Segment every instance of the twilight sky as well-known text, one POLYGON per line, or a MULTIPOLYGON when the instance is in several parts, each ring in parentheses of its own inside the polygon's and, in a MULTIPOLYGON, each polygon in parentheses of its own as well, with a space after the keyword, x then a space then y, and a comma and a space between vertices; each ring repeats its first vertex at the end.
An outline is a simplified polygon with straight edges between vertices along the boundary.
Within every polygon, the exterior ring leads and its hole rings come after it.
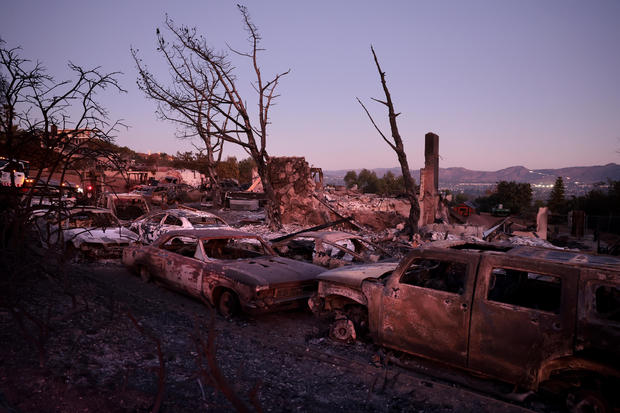
MULTIPOLYGON (((303 1, 279 0, 247 1, 201 0, 197 1, 129 0, 88 1, 82 0, 5 0, 0 10, 0 35, 8 47, 22 46, 22 57, 42 61, 58 81, 68 79, 67 60, 86 67, 102 66, 104 72, 121 71, 120 83, 129 93, 100 96, 112 119, 122 118, 131 128, 118 132, 117 143, 144 152, 192 150, 192 143, 174 138, 174 126, 155 119, 155 105, 136 88, 136 71, 129 47, 138 48, 143 61, 165 81, 167 72, 155 50, 155 28, 162 27, 166 13, 177 23, 197 27, 213 47, 245 49, 247 42, 236 3, 243 1, 263 36, 262 71, 265 77, 291 69, 280 85, 277 105, 272 109, 268 153, 279 156, 304 156, 311 164, 328 170, 398 166, 396 156, 377 134, 355 98, 360 97, 389 135, 385 108, 369 98, 384 98, 369 47, 374 44, 399 115, 399 126, 412 168, 422 167, 424 134, 432 130, 440 136, 441 167, 459 166, 480 170, 494 170, 519 164, 533 169, 620 163, 620 0, 575 1, 571 0, 503 0, 303 1)), ((255 102, 247 60, 234 59, 249 107, 255 102)), ((248 155, 228 145, 224 152, 244 159, 248 155)))

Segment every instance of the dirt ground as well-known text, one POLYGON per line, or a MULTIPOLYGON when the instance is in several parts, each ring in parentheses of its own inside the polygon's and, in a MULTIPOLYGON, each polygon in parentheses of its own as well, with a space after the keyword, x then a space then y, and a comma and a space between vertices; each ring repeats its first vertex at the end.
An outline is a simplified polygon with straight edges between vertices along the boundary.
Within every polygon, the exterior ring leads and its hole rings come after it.
POLYGON ((405 357, 364 342, 349 344, 337 343, 328 338, 326 322, 315 318, 307 310, 225 319, 217 315, 203 303, 151 283, 146 284, 115 260, 104 264, 71 264, 64 288, 55 280, 38 278, 29 283, 28 293, 15 310, 0 310, 0 412, 149 412, 160 406, 160 412, 228 411, 406 411, 411 412, 554 411, 553 407, 538 400, 522 404, 506 402, 496 395, 457 384, 449 374, 443 378, 425 374, 430 368, 405 357), (214 337, 216 370, 206 365, 204 347, 209 336, 214 337), (221 389, 232 391, 240 399, 235 407, 221 389), (220 371, 228 385, 214 385, 212 380, 220 371), (397 360, 405 361, 416 368, 403 368, 397 360))

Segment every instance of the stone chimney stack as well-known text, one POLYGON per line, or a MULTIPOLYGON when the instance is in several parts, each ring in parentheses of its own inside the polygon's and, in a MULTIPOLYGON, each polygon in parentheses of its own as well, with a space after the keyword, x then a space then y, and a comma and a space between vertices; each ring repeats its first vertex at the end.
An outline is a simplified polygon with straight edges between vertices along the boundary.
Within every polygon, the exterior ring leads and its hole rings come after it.
POLYGON ((429 131, 425 136, 425 167, 421 170, 419 202, 420 208, 420 218, 418 224, 420 227, 434 223, 439 198, 438 185, 439 159, 439 136, 429 131))

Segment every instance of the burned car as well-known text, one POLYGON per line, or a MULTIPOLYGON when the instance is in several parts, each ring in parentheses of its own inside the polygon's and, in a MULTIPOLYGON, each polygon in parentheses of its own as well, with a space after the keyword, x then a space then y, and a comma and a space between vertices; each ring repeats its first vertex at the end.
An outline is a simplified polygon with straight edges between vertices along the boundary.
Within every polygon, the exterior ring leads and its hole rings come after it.
POLYGON ((60 211, 38 210, 33 215, 32 220, 38 231, 42 246, 48 248, 59 245, 70 257, 83 257, 91 259, 108 258, 117 258, 121 256, 122 249, 139 238, 136 234, 122 226, 116 217, 108 209, 83 206, 60 211))
POLYGON ((26 183, 22 189, 25 190, 22 200, 25 204, 30 197, 30 206, 36 209, 65 208, 73 207, 77 204, 78 193, 77 188, 65 181, 61 186, 58 181, 50 180, 47 182, 40 180, 36 182, 34 179, 27 179, 26 183))
POLYGON ((138 185, 133 189, 131 193, 137 194, 142 196, 149 202, 154 205, 162 205, 167 203, 167 193, 169 188, 165 186, 142 185, 138 185))
POLYGON ((230 228, 224 220, 213 214, 188 207, 182 206, 178 206, 180 207, 161 211, 154 212, 138 218, 130 225, 130 229, 139 235, 140 242, 150 243, 166 232, 174 230, 200 229, 207 228, 230 228))
POLYGON ((340 231, 308 231, 272 243, 273 247, 280 255, 295 259, 307 261, 328 268, 333 268, 356 263, 371 263, 390 258, 390 254, 381 247, 360 236, 340 231))
POLYGON ((159 280, 172 288, 204 300, 215 307, 222 315, 231 316, 240 311, 249 312, 264 312, 272 310, 298 307, 305 304, 307 300, 316 290, 317 281, 316 276, 325 269, 314 265, 277 256, 268 244, 257 235, 228 229, 203 229, 166 232, 151 245, 133 245, 123 251, 123 263, 146 281, 152 278, 159 280))
POLYGON ((129 225, 134 220, 149 213, 150 209, 146 200, 142 195, 135 193, 104 193, 102 197, 100 204, 104 207, 112 211, 122 224, 129 225))
POLYGON ((318 295, 309 302, 314 311, 336 314, 330 335, 339 340, 351 340, 366 329, 375 343, 415 355, 443 362, 474 373, 514 384, 518 388, 532 390, 543 388, 569 397, 573 407, 605 412, 610 404, 619 405, 617 390, 620 386, 620 258, 590 255, 574 252, 522 246, 514 247, 463 244, 452 248, 433 247, 414 250, 393 269, 384 264, 339 268, 319 275, 318 295))

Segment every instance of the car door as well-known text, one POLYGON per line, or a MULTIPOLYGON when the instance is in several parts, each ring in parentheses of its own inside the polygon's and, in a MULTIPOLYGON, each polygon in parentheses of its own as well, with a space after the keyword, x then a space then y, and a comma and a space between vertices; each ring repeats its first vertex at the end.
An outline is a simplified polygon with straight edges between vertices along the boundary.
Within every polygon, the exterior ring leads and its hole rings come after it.
POLYGON ((522 257, 498 256, 487 255, 481 260, 472 315, 469 360, 470 368, 506 381, 530 387, 535 381, 538 369, 543 361, 571 354, 572 350, 576 315, 576 290, 579 273, 577 269, 568 265, 544 263, 522 257))
POLYGON ((160 226, 158 230, 157 237, 163 233, 174 230, 182 228, 183 224, 180 218, 172 214, 168 213, 162 221, 160 226))
POLYGON ((410 353, 460 366, 466 366, 470 313, 478 256, 453 251, 449 253, 425 252, 407 258, 407 262, 401 264, 388 280, 383 290, 379 331, 380 340, 386 345, 410 353))
POLYGON ((160 229, 162 222, 166 215, 165 213, 159 213, 147 218, 139 225, 138 229, 141 240, 147 243, 152 243, 159 237, 160 233, 160 229))
POLYGON ((180 290, 195 296, 199 296, 200 292, 202 271, 205 263, 196 258, 196 251, 199 247, 198 240, 195 236, 182 235, 184 236, 173 236, 161 245, 160 249, 163 260, 164 276, 166 282, 173 287, 180 290))

